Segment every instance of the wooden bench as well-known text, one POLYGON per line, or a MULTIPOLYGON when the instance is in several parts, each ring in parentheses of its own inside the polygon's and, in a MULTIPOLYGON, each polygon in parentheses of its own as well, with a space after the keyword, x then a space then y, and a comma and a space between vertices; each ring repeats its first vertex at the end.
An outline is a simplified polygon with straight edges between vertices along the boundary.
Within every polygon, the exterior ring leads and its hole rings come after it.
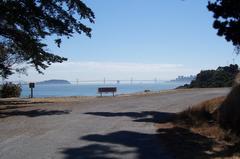
POLYGON ((113 95, 114 97, 114 93, 117 92, 117 88, 115 87, 102 87, 98 88, 98 93, 100 93, 101 94, 101 98, 102 97, 102 93, 107 93, 111 92, 113 95))

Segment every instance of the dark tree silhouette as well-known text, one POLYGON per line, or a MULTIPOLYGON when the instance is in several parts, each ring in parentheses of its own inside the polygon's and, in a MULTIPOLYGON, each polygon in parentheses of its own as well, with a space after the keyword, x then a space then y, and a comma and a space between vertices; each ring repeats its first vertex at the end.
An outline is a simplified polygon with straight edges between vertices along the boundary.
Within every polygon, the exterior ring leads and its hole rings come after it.
POLYGON ((232 65, 221 67, 219 67, 215 70, 204 70, 197 74, 196 79, 192 80, 192 82, 183 86, 179 87, 182 88, 206 88, 225 87, 231 87, 234 83, 234 79, 239 72, 239 69, 238 65, 234 65, 230 64, 232 65))
MULTIPOLYGON (((40 73, 50 65, 53 63, 66 61, 67 59, 54 54, 47 51, 47 44, 43 41, 47 36, 51 36, 55 37, 55 42, 58 47, 60 47, 62 36, 72 37, 74 33, 85 33, 89 37, 91 37, 91 29, 81 22, 85 19, 90 23, 94 23, 95 17, 91 9, 86 6, 81 0, 13 0, 1 0, 0 3, 0 75, 5 78, 14 72, 13 67, 14 64, 25 63, 34 66, 39 73, 40 73)), ((18 68, 17 71, 22 70, 18 68)))
MULTIPOLYGON (((239 54, 240 52, 240 1, 238 0, 217 0, 214 2, 209 2, 207 8, 208 6, 209 11, 213 11, 215 20, 213 24, 213 27, 218 30, 218 35, 220 36, 224 36, 227 41, 231 41, 236 48, 236 53, 239 54)), ((239 108, 240 102, 240 86, 238 77, 240 74, 239 74, 236 79, 233 87, 231 91, 224 102, 223 103, 219 108, 218 117, 219 122, 222 127, 230 130, 233 132, 237 133, 239 136, 240 132, 239 124, 240 122, 240 106, 239 108)), ((230 68, 231 72, 234 72, 234 67, 230 68)), ((226 70, 226 68, 221 68, 221 70, 226 70)))
POLYGON ((236 53, 239 53, 240 47, 240 1, 238 0, 217 0, 214 2, 208 2, 208 10, 214 13, 214 15, 213 16, 215 20, 213 24, 213 27, 218 30, 218 33, 216 33, 220 36, 224 36, 227 41, 231 41, 236 48, 238 52, 236 53))

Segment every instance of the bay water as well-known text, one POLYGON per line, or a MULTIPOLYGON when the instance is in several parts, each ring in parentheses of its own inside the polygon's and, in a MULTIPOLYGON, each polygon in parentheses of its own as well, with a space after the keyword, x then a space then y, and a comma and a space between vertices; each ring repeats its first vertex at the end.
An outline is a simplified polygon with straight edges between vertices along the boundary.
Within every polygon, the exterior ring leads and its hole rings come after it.
MULTIPOLYGON (((53 97, 74 96, 97 96, 99 95, 97 91, 98 87, 117 87, 117 91, 116 95, 143 92, 146 90, 154 91, 158 91, 172 89, 184 84, 185 83, 167 82, 162 82, 160 83, 149 83, 129 84, 36 84, 34 90, 33 88, 33 93, 34 97, 53 97)), ((26 84, 27 85, 22 85, 22 90, 21 97, 29 97, 30 95, 30 89, 28 85, 26 84)), ((107 95, 111 95, 111 93, 109 94, 105 94, 107 95)))

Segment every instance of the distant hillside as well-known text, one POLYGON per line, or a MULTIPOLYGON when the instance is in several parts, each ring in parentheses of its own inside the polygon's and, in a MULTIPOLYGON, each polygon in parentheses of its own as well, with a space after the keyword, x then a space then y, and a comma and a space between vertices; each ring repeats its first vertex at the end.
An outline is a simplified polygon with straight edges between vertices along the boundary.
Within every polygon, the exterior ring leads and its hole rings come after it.
POLYGON ((71 84, 69 81, 65 80, 60 80, 52 79, 54 80, 48 80, 35 83, 37 84, 71 84))
POLYGON ((189 84, 183 85, 185 86, 181 86, 178 88, 203 88, 222 87, 231 87, 233 84, 235 76, 239 73, 239 69, 238 65, 234 65, 230 64, 232 65, 221 67, 219 67, 215 70, 206 70, 202 71, 198 74, 197 75, 195 80, 194 80, 189 84))

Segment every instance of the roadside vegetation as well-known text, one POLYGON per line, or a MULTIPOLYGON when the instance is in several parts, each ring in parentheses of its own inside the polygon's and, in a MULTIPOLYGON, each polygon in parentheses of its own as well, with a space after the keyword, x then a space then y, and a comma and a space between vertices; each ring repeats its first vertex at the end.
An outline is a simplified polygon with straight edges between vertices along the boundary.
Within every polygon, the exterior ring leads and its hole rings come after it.
MULTIPOLYGON (((239 159, 240 157, 240 125, 239 127, 240 119, 240 100, 238 97, 240 93, 240 85, 236 82, 240 79, 237 78, 235 84, 232 89, 228 96, 224 97, 220 97, 205 101, 201 103, 191 107, 177 114, 175 119, 173 123, 175 134, 177 129, 182 129, 179 132, 180 136, 185 140, 182 145, 185 145, 181 147, 175 153, 180 156, 178 158, 208 158, 239 159), (195 147, 198 149, 197 152, 191 152, 191 147, 195 147), (181 150, 187 155, 180 154, 181 150), (188 141, 194 141, 195 142, 185 142, 188 141)), ((175 141, 170 141, 171 145, 174 145, 175 141)))
POLYGON ((21 92, 22 90, 20 85, 11 83, 6 83, 0 86, 0 97, 3 98, 19 97, 20 97, 21 92))
POLYGON ((232 65, 221 67, 219 67, 215 70, 206 70, 202 71, 198 74, 197 75, 195 80, 194 80, 189 84, 187 84, 183 86, 177 87, 180 88, 205 88, 224 87, 230 87, 233 85, 234 81, 234 79, 239 72, 239 67, 236 63, 235 65, 230 64, 232 65))
POLYGON ((198 105, 191 107, 184 111, 180 113, 179 112, 179 116, 184 122, 195 126, 199 124, 208 122, 217 123, 220 127, 225 129, 226 130, 236 134, 236 135, 240 135, 240 129, 239 125, 240 121, 240 104, 239 106, 240 100, 239 96, 240 92, 240 75, 239 73, 233 81, 233 85, 232 89, 229 94, 225 97, 220 97, 206 101, 198 105))

